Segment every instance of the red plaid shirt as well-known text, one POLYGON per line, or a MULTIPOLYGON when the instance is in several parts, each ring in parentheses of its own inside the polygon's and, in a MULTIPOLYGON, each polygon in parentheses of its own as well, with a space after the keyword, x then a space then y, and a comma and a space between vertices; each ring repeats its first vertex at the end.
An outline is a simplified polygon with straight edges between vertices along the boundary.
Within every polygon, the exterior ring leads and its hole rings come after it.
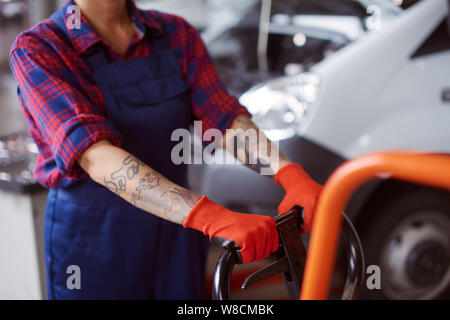
MULTIPOLYGON (((114 130, 105 113, 105 106, 101 91, 94 81, 92 72, 80 55, 98 42, 104 41, 82 14, 81 19, 81 28, 69 31, 70 38, 60 36, 55 23, 50 18, 19 35, 13 45, 10 57, 10 65, 18 84, 18 93, 20 102, 27 120, 30 133, 39 148, 34 174, 43 186, 51 188, 65 187, 86 175, 77 163, 77 159, 90 145, 107 138, 116 146, 121 146, 121 133, 114 130)), ((186 80, 191 86, 191 103, 194 116, 203 122, 203 129, 217 128, 223 131, 228 128, 232 119, 238 114, 248 114, 247 110, 239 104, 236 98, 228 94, 219 78, 214 64, 208 54, 204 44, 195 29, 181 18, 173 15, 152 11, 143 11, 136 8, 133 1, 129 1, 132 15, 135 25, 136 33, 125 56, 121 56, 105 43, 112 62, 153 55, 152 46, 144 38, 147 27, 160 30, 162 23, 170 38, 171 49, 177 51, 179 57, 178 61, 186 80)), ((67 12, 68 5, 74 5, 73 1, 68 1, 61 9, 67 12)))

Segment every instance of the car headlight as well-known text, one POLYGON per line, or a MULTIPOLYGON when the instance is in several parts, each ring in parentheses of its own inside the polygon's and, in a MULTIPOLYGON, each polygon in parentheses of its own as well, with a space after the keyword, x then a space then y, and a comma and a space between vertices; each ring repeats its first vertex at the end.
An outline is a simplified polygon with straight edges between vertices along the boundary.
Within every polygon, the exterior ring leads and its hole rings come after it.
POLYGON ((305 115, 310 107, 310 105, 316 101, 319 88, 319 77, 311 73, 302 73, 294 76, 284 77, 271 80, 256 86, 249 90, 240 97, 240 103, 246 107, 252 115, 255 123, 266 135, 271 141, 277 141, 289 138, 294 136, 305 115))

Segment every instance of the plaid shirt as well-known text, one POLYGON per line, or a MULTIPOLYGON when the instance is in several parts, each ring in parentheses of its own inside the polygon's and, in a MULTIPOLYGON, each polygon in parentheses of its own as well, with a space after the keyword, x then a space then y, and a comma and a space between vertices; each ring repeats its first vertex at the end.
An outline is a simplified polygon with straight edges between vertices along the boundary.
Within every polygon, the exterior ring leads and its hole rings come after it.
MULTIPOLYGON (((102 39, 82 14, 81 19, 81 29, 69 30, 70 38, 61 36, 61 32, 56 32, 57 26, 53 20, 48 19, 19 35, 13 45, 10 57, 10 65, 18 84, 18 95, 32 137, 39 148, 34 173, 41 185, 50 188, 64 187, 87 175, 76 162, 79 156, 91 145, 103 139, 107 139, 117 146, 121 146, 121 134, 115 130, 107 118, 102 94, 95 82, 91 71, 80 55, 102 39)), ((177 55, 184 78, 191 86, 190 90, 192 111, 196 119, 203 121, 203 129, 217 128, 223 131, 230 126, 232 118, 239 114, 248 114, 247 110, 239 104, 236 98, 228 94, 219 78, 214 64, 208 54, 204 44, 195 29, 181 18, 176 16, 153 11, 143 11, 136 8, 134 2, 130 0, 129 4, 136 31, 127 53, 123 57, 105 43, 106 48, 112 62, 137 58, 152 55, 153 51, 150 43, 145 40, 146 26, 160 31, 162 23, 170 38, 170 45, 177 55)), ((68 1, 61 9, 66 13, 69 5, 74 5, 73 1, 68 1)))

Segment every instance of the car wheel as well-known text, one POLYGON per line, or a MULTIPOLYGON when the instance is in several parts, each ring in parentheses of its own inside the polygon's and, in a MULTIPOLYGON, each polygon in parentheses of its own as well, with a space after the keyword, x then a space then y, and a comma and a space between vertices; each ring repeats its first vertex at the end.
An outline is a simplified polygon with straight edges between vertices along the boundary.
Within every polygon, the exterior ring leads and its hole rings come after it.
POLYGON ((358 220, 359 230, 366 257, 366 266, 379 265, 381 273, 381 288, 369 290, 364 282, 360 297, 362 299, 436 299, 448 297, 450 286, 450 193, 437 190, 421 188, 407 188, 400 190, 388 189, 380 192, 369 202, 362 217, 358 220))

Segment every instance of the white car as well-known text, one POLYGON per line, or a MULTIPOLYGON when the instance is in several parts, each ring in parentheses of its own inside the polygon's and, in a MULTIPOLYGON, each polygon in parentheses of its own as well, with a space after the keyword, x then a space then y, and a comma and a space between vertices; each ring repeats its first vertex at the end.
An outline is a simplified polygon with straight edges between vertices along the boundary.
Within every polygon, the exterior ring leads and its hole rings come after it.
MULTIPOLYGON (((450 33, 449 2, 445 0, 423 0, 407 10, 381 29, 370 33, 345 47, 316 65, 307 73, 274 79, 254 87, 241 96, 240 100, 252 113, 255 121, 269 137, 280 142, 280 147, 295 161, 299 162, 317 180, 324 183, 331 173, 344 161, 372 151, 409 149, 427 152, 450 153, 450 33)), ((350 201, 346 211, 356 224, 366 252, 367 265, 379 265, 381 269, 381 290, 363 290, 361 298, 408 299, 434 299, 448 295, 450 288, 450 193, 391 180, 385 177, 367 184, 358 190, 350 201)), ((214 165, 191 169, 192 186, 222 204, 234 209, 274 215, 283 191, 270 179, 260 176, 243 166, 214 165)))

